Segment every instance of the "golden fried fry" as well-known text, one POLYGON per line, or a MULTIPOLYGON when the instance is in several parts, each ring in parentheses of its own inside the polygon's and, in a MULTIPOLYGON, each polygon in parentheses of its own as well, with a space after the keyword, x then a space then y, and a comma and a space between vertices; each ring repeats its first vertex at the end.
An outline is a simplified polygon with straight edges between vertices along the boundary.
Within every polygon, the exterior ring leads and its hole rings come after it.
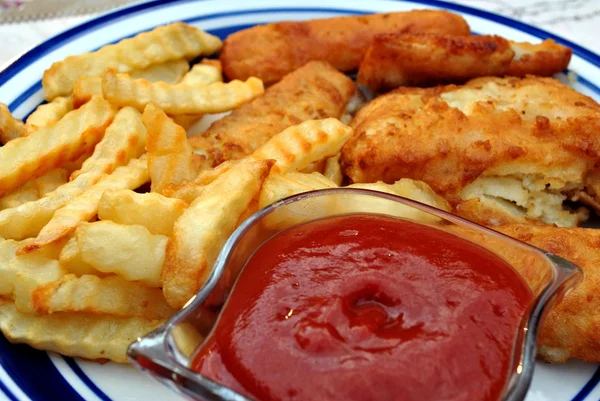
POLYGON ((142 120, 147 129, 148 170, 151 178, 151 191, 160 193, 165 186, 171 184, 179 184, 191 180, 196 174, 192 161, 192 149, 188 142, 185 130, 176 124, 159 108, 153 104, 149 104, 144 111, 142 120))
POLYGON ((302 170, 312 163, 330 157, 335 156, 346 142, 352 135, 353 130, 336 119, 330 118, 322 120, 310 120, 289 128, 276 135, 253 153, 250 157, 255 160, 266 159, 272 159, 276 160, 274 171, 283 174, 287 172, 302 170))
POLYGON ((340 186, 343 180, 343 176, 339 160, 341 155, 338 153, 336 156, 326 159, 325 169, 324 170, 323 175, 333 181, 336 185, 340 186))
POLYGON ((533 44, 525 42, 520 43, 511 41, 510 45, 515 55, 506 72, 506 75, 523 77, 529 74, 540 76, 551 76, 567 69, 572 55, 572 50, 565 46, 561 45, 550 39, 537 44, 533 44))
POLYGON ((325 60, 341 71, 351 71, 357 68, 375 37, 380 34, 395 32, 414 33, 424 32, 454 35, 469 35, 470 31, 466 21, 459 15, 440 10, 415 10, 406 12, 381 13, 369 15, 349 16, 303 21, 291 21, 272 23, 238 31, 228 36, 224 43, 220 56, 225 74, 229 79, 245 79, 250 76, 257 76, 267 84, 277 82, 286 74, 313 60, 325 60))
POLYGON ((144 69, 137 70, 133 70, 128 73, 133 79, 144 79, 153 82, 157 82, 161 81, 170 84, 175 84, 181 81, 182 78, 188 73, 189 67, 188 61, 184 59, 177 60, 174 60, 152 65, 144 69))
POLYGON ((168 306, 160 289, 148 287, 138 282, 128 282, 117 276, 111 276, 102 278, 92 275, 86 275, 79 277, 72 274, 67 274, 59 280, 45 284, 34 289, 32 296, 33 307, 38 314, 52 314, 58 312, 85 312, 99 314, 106 314, 123 317, 143 317, 149 319, 167 319, 177 311, 168 306))
POLYGON ((439 84, 462 83, 472 78, 484 76, 503 76, 511 62, 514 54, 508 41, 500 37, 488 35, 466 36, 426 34, 408 34, 397 32, 376 37, 360 65, 357 79, 358 83, 374 91, 394 89, 399 86, 430 86, 439 84))
POLYGON ((40 128, 48 127, 54 124, 64 117, 69 112, 73 109, 73 100, 69 97, 57 97, 49 103, 40 105, 32 114, 30 114, 26 121, 23 136, 27 136, 38 130, 40 128))
POLYGON ((15 274, 14 270, 10 266, 10 262, 16 257, 16 252, 20 245, 17 241, 11 240, 4 240, 0 239, 0 296, 8 296, 12 294, 14 290, 15 274))
POLYGON ((263 208, 281 199, 294 195, 315 190, 329 188, 335 188, 338 186, 332 180, 317 172, 308 174, 296 172, 291 172, 286 174, 273 173, 269 175, 262 188, 260 193, 258 207, 263 208))
POLYGON ((110 220, 119 224, 134 225, 140 225, 146 227, 151 233, 170 236, 175 222, 180 217, 187 205, 187 203, 179 199, 168 198, 157 193, 148 193, 140 194, 130 190, 119 190, 121 191, 110 190, 103 193, 98 206, 98 217, 102 220, 110 220))
POLYGON ((12 140, 16 138, 22 137, 24 133, 24 125, 22 121, 17 119, 13 117, 8 108, 4 103, 0 103, 0 143, 5 144, 12 140))
POLYGON ((135 80, 125 74, 118 74, 110 70, 103 75, 102 86, 103 96, 113 104, 121 107, 126 106, 133 106, 142 112, 149 103, 154 103, 170 115, 216 113, 227 111, 233 109, 262 94, 264 90, 262 82, 256 78, 250 78, 245 82, 235 80, 228 83, 217 82, 209 85, 201 86, 195 86, 182 84, 170 85, 163 82, 154 83, 141 79, 135 80))
POLYGON ((168 244, 165 261, 161 275, 161 282, 167 302, 174 307, 181 307, 195 294, 205 281, 216 258, 223 244, 235 228, 240 216, 245 212, 260 189, 272 166, 272 161, 260 160, 262 161, 243 161, 221 175, 205 188, 201 195, 188 207, 176 222, 168 244))
POLYGON ((59 256, 59 264, 70 273, 74 274, 77 276, 81 276, 89 274, 100 276, 104 276, 105 274, 97 270, 90 265, 82 261, 78 243, 77 242, 77 238, 73 235, 67 242, 62 249, 59 256))
POLYGON ((104 99, 95 98, 89 103, 77 110, 71 112, 58 122, 50 127, 42 128, 27 137, 19 138, 8 143, 0 149, 0 197, 19 187, 28 181, 38 177, 68 161, 73 161, 91 149, 101 140, 105 130, 114 117, 114 110, 104 99))
MULTIPOLYGON (((6 238, 21 239, 37 235, 42 228, 52 217, 54 212, 79 195, 86 189, 100 180, 105 174, 109 174, 118 166, 128 163, 131 157, 137 157, 143 150, 145 142, 145 129, 141 121, 139 113, 132 109, 123 109, 117 115, 114 122, 109 126, 102 140, 96 147, 92 156, 83 163, 81 170, 74 174, 71 181, 59 187, 53 192, 34 202, 29 202, 18 207, 0 211, 0 236, 6 238)), ((33 138, 36 134, 26 138, 33 138)))
POLYGON ((97 214, 99 201, 104 191, 119 189, 135 189, 149 181, 146 158, 145 154, 141 159, 133 159, 125 166, 117 167, 112 174, 106 176, 97 183, 86 190, 63 207, 57 210, 51 219, 36 238, 19 250, 19 254, 29 253, 56 241, 72 233, 80 222, 89 220, 97 214))
POLYGON ((78 79, 74 86, 72 94, 73 103, 73 107, 77 108, 91 100, 93 96, 103 97, 102 86, 102 76, 90 76, 84 75, 78 79))
POLYGON ((179 83, 186 85, 199 86, 205 86, 217 82, 222 82, 223 80, 220 68, 213 65, 207 64, 197 64, 192 67, 190 71, 185 74, 179 83))
POLYGON ((208 55, 213 53, 221 47, 221 41, 216 37, 187 24, 179 22, 157 28, 152 31, 139 34, 133 38, 123 40, 116 44, 106 46, 95 52, 68 57, 62 61, 54 63, 51 68, 45 71, 42 82, 47 100, 51 100, 58 96, 70 95, 79 78, 85 75, 89 76, 102 75, 106 69, 112 68, 120 72, 129 72, 135 69, 144 69, 152 65, 179 59, 191 59, 201 55, 208 55))
POLYGON ((137 317, 133 318, 127 318, 108 316, 98 316, 94 314, 82 314, 58 313, 47 316, 37 316, 21 313, 16 310, 14 304, 6 303, 0 306, 0 329, 6 338, 13 343, 26 343, 35 348, 48 351, 53 351, 65 355, 90 359, 106 359, 123 363, 127 362, 126 353, 127 347, 138 338, 152 331, 161 321, 151 320, 137 317))
POLYGON ((82 261, 90 265, 97 270, 106 273, 114 273, 129 281, 140 281, 152 287, 159 287, 161 270, 165 256, 165 250, 168 238, 164 236, 151 234, 145 227, 136 225, 123 225, 108 221, 100 221, 92 223, 81 222, 75 232, 82 261))
POLYGON ((67 170, 62 168, 58 168, 34 180, 27 183, 22 187, 1 198, 0 199, 0 210, 16 207, 28 202, 34 201, 48 193, 53 191, 58 187, 66 183, 68 178, 67 170))

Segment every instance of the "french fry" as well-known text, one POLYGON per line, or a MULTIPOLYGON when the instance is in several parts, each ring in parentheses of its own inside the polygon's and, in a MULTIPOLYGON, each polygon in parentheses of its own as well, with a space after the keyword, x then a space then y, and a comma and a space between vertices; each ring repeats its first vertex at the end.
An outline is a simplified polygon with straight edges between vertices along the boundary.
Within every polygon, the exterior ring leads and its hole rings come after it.
POLYGON ((102 278, 92 275, 86 275, 79 277, 72 274, 67 274, 59 280, 45 284, 34 289, 32 295, 32 303, 37 314, 52 314, 58 312, 83 312, 99 314, 106 314, 124 317, 143 317, 149 319, 167 319, 177 311, 167 304, 160 289, 147 287, 143 283, 126 281, 116 275, 102 278))
POLYGON ((89 359, 106 359, 123 363, 127 362, 126 353, 127 347, 138 338, 150 332, 162 322, 160 321, 136 317, 128 318, 79 313, 78 314, 58 313, 52 315, 36 316, 18 312, 13 303, 0 304, 0 329, 6 338, 13 343, 26 343, 31 346, 38 349, 57 352, 64 355, 89 359))
MULTIPOLYGON (((26 203, 18 207, 0 211, 0 236, 5 238, 20 239, 37 236, 44 225, 49 222, 56 210, 62 207, 98 181, 106 174, 111 173, 115 167, 129 162, 131 156, 136 156, 142 152, 145 141, 145 129, 141 121, 139 113, 132 109, 122 109, 108 128, 102 140, 95 148, 92 156, 83 163, 80 171, 74 174, 71 181, 36 201, 26 203)), ((36 134, 26 138, 33 138, 36 134)))
POLYGON ((223 82, 221 71, 218 67, 208 64, 196 64, 185 74, 179 83, 184 85, 201 86, 205 86, 217 82, 223 82))
POLYGON ((44 88, 46 100, 51 100, 58 96, 70 95, 75 84, 79 78, 85 75, 92 76, 103 74, 106 69, 113 68, 120 72, 129 72, 135 69, 144 69, 152 65, 179 59, 192 59, 201 55, 210 55, 221 48, 221 41, 216 37, 184 23, 179 22, 159 27, 149 32, 144 32, 130 39, 123 40, 116 44, 106 46, 95 52, 68 57, 62 61, 54 63, 51 68, 45 71, 42 82, 44 88))
POLYGON ((34 180, 27 183, 22 187, 1 198, 0 199, 0 210, 17 207, 25 203, 35 201, 46 194, 55 190, 57 187, 66 183, 68 175, 66 170, 62 168, 58 168, 34 180))
POLYGON ((191 180, 197 174, 192 164, 192 148, 188 142, 185 130, 176 124, 159 108, 153 104, 149 104, 144 111, 142 120, 147 129, 148 137, 147 143, 148 159, 148 169, 151 180, 151 191, 160 193, 167 184, 179 184, 191 180))
POLYGON ((104 99, 95 98, 79 109, 69 112, 65 117, 52 126, 40 129, 29 136, 10 141, 0 149, 0 197, 18 188, 30 180, 38 177, 68 161, 73 161, 91 149, 101 140, 105 130, 114 117, 114 110, 104 99))
POLYGON ((34 112, 30 114, 26 121, 23 136, 27 136, 41 128, 48 127, 54 124, 64 117, 69 112, 73 109, 73 100, 69 97, 57 97, 49 103, 38 106, 34 112))
POLYGON ((103 193, 98 206, 98 217, 102 220, 110 220, 118 224, 133 225, 140 225, 146 227, 151 233, 170 236, 175 222, 180 217, 188 203, 178 199, 168 198, 157 193, 148 193, 140 194, 130 190, 119 190, 121 191, 110 190, 103 193))
POLYGON ((129 281, 139 281, 151 287, 159 287, 161 270, 165 256, 165 251, 168 238, 164 236, 151 234, 145 227, 136 225, 122 225, 109 221, 100 221, 91 223, 84 222, 79 224, 75 232, 81 256, 83 262, 104 273, 113 273, 129 281))
POLYGON ((127 166, 117 167, 113 173, 106 176, 97 183, 86 190, 63 207, 57 210, 52 218, 35 239, 21 248, 18 253, 23 254, 31 252, 50 244, 72 233, 80 222, 89 220, 97 214, 99 201, 105 190, 118 189, 135 189, 149 181, 145 154, 141 159, 132 159, 127 166))
POLYGON ((158 64, 151 65, 144 69, 133 70, 128 74, 135 79, 144 79, 153 82, 157 82, 161 81, 170 84, 175 84, 181 81, 184 76, 188 73, 189 67, 188 61, 184 59, 180 59, 176 60, 173 60, 158 64))
POLYGON ((0 103, 0 143, 5 144, 12 140, 23 136, 24 132, 24 125, 22 121, 17 119, 13 117, 8 108, 4 103, 0 103))
POLYGON ((177 115, 171 117, 174 122, 185 130, 186 132, 198 122, 203 116, 202 114, 183 114, 181 115, 177 115))
POLYGON ((240 217, 245 212, 260 189, 272 166, 272 160, 242 161, 221 175, 205 188, 201 195, 189 206, 175 223, 173 233, 169 239, 165 260, 161 275, 163 291, 168 303, 175 308, 181 307, 196 293, 205 281, 216 258, 223 244, 235 228, 240 217))
POLYGON ((340 186, 343 180, 343 176, 341 167, 340 162, 340 156, 339 152, 335 157, 331 157, 326 160, 325 168, 323 174, 337 185, 340 186))
POLYGON ((254 152, 250 157, 255 160, 266 159, 275 159, 276 163, 273 171, 283 174, 292 171, 299 171, 304 169, 312 163, 338 154, 342 147, 352 134, 352 129, 333 118, 319 120, 310 120, 288 128, 276 135, 254 152))
POLYGON ((262 208, 284 198, 301 193, 307 192, 320 189, 333 188, 337 187, 336 183, 319 173, 315 172, 310 174, 295 172, 284 174, 272 173, 265 182, 260 193, 258 207, 262 208))
POLYGON ((12 294, 14 290, 15 274, 14 270, 10 266, 10 262, 16 257, 16 252, 20 245, 17 241, 11 240, 4 240, 0 239, 0 296, 7 296, 12 294))
POLYGON ((195 86, 182 84, 170 85, 163 82, 154 83, 141 79, 136 80, 125 74, 118 74, 110 70, 103 75, 102 86, 103 96, 110 102, 118 107, 131 106, 141 111, 150 103, 154 103, 170 115, 216 113, 231 110, 260 95, 264 92, 263 82, 256 78, 249 78, 246 82, 235 80, 228 83, 217 82, 209 85, 201 86, 195 86))
POLYGON ((87 263, 83 262, 77 241, 77 238, 74 236, 70 238, 62 249, 59 256, 59 264, 70 273, 75 274, 77 277, 90 274, 102 277, 105 274, 97 270, 87 263))
POLYGON ((73 108, 78 108, 92 99, 93 96, 103 97, 102 86, 102 76, 92 76, 84 75, 78 79, 74 86, 72 94, 73 104, 73 108))

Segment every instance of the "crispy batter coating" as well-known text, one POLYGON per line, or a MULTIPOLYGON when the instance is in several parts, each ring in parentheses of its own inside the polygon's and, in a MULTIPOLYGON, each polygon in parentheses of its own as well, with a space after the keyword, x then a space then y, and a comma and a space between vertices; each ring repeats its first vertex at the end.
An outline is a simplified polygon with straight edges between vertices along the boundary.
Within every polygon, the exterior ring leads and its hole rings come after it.
POLYGON ((312 60, 326 60, 339 70, 348 71, 356 69, 377 34, 394 32, 409 33, 425 32, 455 35, 469 35, 470 31, 466 22, 461 16, 440 10, 415 10, 415 11, 342 17, 293 22, 281 22, 258 26, 234 33, 226 39, 220 57, 225 75, 230 79, 245 79, 252 76, 259 77, 266 84, 276 82, 288 73, 312 60))
POLYGON ((481 176, 498 176, 529 177, 528 185, 537 190, 564 190, 582 185, 586 173, 591 170, 600 155, 600 106, 593 100, 550 78, 528 77, 523 79, 515 78, 482 78, 473 80, 463 86, 451 86, 428 89, 414 88, 400 88, 376 99, 359 111, 351 124, 356 134, 342 149, 342 165, 345 172, 354 182, 395 181, 401 178, 410 178, 424 181, 455 204, 461 200, 460 193, 465 186, 481 176))
POLYGON ((510 48, 514 51, 515 55, 505 75, 524 77, 529 74, 541 76, 551 76, 564 70, 568 67, 572 53, 571 49, 565 46, 558 44, 552 40, 548 39, 538 44, 533 44, 525 42, 521 43, 517 42, 510 42, 510 48))
POLYGON ((206 166, 215 166, 227 160, 241 158, 251 153, 266 142, 274 135, 289 127, 310 119, 339 118, 344 114, 345 108, 356 89, 354 82, 325 62, 314 61, 307 64, 286 76, 282 81, 268 88, 264 94, 234 110, 231 114, 213 123, 207 131, 200 135, 189 137, 191 146, 200 150, 206 158, 206 166))
POLYGON ((393 34, 377 35, 359 67, 357 82, 374 91, 392 89, 401 86, 430 86, 439 84, 462 83, 472 78, 487 76, 503 76, 515 55, 508 41, 500 37, 487 35, 475 36, 462 36, 427 34, 393 34))
POLYGON ((579 265, 584 270, 585 278, 581 283, 558 304, 551 309, 541 327, 538 339, 539 347, 538 352, 547 362, 564 362, 570 358, 575 358, 595 362, 600 362, 600 297, 597 292, 600 287, 600 230, 580 228, 560 228, 544 226, 520 225, 508 225, 496 228, 505 234, 553 253, 579 265))

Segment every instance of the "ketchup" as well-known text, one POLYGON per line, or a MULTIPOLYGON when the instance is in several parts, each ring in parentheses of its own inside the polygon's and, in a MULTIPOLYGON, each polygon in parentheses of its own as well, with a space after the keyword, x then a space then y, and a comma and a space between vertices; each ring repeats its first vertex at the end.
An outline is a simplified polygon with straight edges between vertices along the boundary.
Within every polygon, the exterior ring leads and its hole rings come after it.
POLYGON ((265 401, 277 400, 452 401, 489 401, 499 399, 508 379, 513 349, 520 323, 533 298, 530 289, 513 268, 496 255, 473 243, 452 234, 410 221, 375 215, 360 214, 327 218, 292 227, 267 240, 250 259, 239 277, 215 327, 195 358, 193 369, 253 399, 265 401))

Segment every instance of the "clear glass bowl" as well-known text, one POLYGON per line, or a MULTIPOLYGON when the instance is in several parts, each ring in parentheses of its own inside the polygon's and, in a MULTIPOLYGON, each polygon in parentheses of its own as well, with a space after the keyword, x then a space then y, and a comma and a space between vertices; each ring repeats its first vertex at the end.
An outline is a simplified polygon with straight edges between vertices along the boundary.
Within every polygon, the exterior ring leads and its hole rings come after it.
POLYGON ((182 310, 161 326, 129 347, 128 356, 133 364, 175 390, 193 398, 210 401, 248 401, 248 398, 189 369, 195 353, 216 322, 219 308, 226 300, 229 292, 247 260, 262 243, 276 233, 297 224, 335 215, 362 213, 380 214, 408 219, 458 235, 491 250, 511 263, 531 288, 535 298, 527 313, 523 316, 514 349, 510 376, 501 399, 507 401, 523 400, 529 387, 535 363, 537 331, 544 313, 582 279, 583 273, 579 267, 564 259, 453 215, 414 201, 390 194, 360 189, 339 188, 308 192, 281 200, 257 212, 238 227, 225 244, 205 284, 194 298, 190 300, 182 310))

